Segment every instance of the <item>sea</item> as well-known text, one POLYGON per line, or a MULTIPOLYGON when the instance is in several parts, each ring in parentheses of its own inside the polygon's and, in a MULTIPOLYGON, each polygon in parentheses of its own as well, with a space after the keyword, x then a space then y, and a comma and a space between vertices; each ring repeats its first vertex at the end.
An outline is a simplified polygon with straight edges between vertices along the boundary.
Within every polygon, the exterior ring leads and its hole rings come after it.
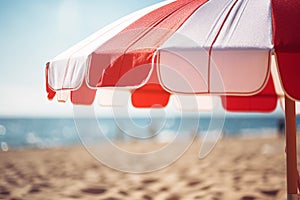
MULTIPOLYGON (((171 134, 175 134, 179 132, 184 136, 188 136, 192 133, 200 136, 211 131, 218 129, 222 132, 222 137, 276 137, 279 131, 278 128, 279 121, 284 117, 259 115, 250 117, 244 116, 230 116, 225 118, 212 120, 211 117, 194 117, 192 116, 183 118, 175 117, 164 119, 157 117, 153 119, 138 117, 130 119, 122 118, 100 118, 96 119, 97 127, 93 126, 90 119, 86 119, 79 121, 72 118, 0 118, 0 142, 2 151, 8 151, 9 149, 38 148, 55 148, 76 145, 80 145, 80 137, 85 131, 89 133, 89 137, 95 137, 91 133, 99 134, 98 129, 105 135, 111 139, 120 139, 123 133, 130 136, 125 138, 130 141, 130 137, 143 139, 147 138, 146 136, 154 132, 158 135, 171 134)), ((298 116, 297 121, 297 128, 300 129, 300 119, 298 116)))

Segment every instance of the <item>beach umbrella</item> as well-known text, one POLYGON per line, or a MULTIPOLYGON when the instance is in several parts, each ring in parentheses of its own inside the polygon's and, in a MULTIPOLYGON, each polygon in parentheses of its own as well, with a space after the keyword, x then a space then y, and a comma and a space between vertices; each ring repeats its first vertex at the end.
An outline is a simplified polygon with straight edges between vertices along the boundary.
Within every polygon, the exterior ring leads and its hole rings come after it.
MULTIPOLYGON (((148 108, 157 105, 163 107, 167 105, 171 96, 175 94, 181 95, 186 98, 196 96, 201 102, 201 95, 208 102, 207 95, 221 96, 224 108, 231 111, 242 111, 269 112, 275 109, 279 97, 284 104, 286 124, 287 180, 288 199, 297 199, 297 186, 298 178, 296 152, 296 131, 295 108, 296 101, 300 100, 300 66, 300 2, 296 0, 209 0, 168 0, 136 12, 109 25, 49 61, 46 67, 46 79, 48 98, 53 99, 56 95, 58 100, 64 102, 70 97, 72 103, 77 104, 89 105, 93 103, 97 92, 99 97, 99 104, 104 105, 103 100, 108 93, 118 92, 138 108, 148 108)), ((111 106, 125 106, 128 101, 124 102, 112 102, 111 106)))

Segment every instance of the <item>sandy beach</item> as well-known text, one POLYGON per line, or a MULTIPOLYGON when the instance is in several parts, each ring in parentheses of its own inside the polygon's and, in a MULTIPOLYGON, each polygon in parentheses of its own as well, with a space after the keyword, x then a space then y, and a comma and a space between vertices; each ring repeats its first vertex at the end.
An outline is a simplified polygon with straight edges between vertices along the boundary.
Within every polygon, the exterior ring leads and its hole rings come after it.
MULTIPOLYGON (((105 166, 92 157, 82 146, 41 150, 36 149, 18 150, 10 150, 6 152, 0 152, 0 199, 20 200, 25 199, 41 199, 45 200, 62 199, 69 200, 73 199, 108 200, 125 199, 138 200, 164 199, 169 200, 190 199, 233 200, 263 200, 286 199, 284 138, 225 138, 220 140, 209 156, 202 160, 198 159, 199 144, 196 140, 191 147, 178 161, 166 168, 156 172, 138 175, 119 172, 105 166)), ((137 149, 145 145, 134 144, 137 149)), ((133 146, 128 143, 126 145, 133 146)))

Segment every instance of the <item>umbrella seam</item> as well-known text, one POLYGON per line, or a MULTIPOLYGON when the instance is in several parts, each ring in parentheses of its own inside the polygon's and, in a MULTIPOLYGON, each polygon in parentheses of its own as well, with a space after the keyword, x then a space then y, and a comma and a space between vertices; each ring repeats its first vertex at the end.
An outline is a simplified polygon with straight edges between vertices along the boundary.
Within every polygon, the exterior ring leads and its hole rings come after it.
POLYGON ((222 29, 230 14, 234 7, 238 1, 239 0, 235 0, 235 1, 229 10, 218 31, 209 49, 209 53, 208 66, 208 93, 210 93, 211 82, 210 78, 211 80, 211 60, 212 48, 218 37, 222 29))

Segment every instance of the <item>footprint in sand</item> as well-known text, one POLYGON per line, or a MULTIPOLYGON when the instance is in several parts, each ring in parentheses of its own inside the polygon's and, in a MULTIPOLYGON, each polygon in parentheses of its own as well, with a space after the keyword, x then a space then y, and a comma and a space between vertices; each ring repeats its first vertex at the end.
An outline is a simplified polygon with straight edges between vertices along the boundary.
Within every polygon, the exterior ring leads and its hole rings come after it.
POLYGON ((10 193, 10 192, 6 187, 2 186, 0 186, 0 195, 9 195, 10 193))
POLYGON ((154 183, 158 181, 157 179, 146 179, 141 182, 144 184, 150 184, 154 183))
POLYGON ((43 188, 47 188, 50 187, 50 184, 45 182, 41 183, 40 183, 32 185, 29 191, 27 192, 30 193, 36 193, 41 192, 42 187, 43 188))
POLYGON ((162 192, 168 191, 170 189, 167 187, 161 187, 160 190, 162 192))
POLYGON ((153 198, 149 195, 145 194, 144 196, 143 194, 143 199, 146 200, 152 200, 153 198))
POLYGON ((188 182, 187 185, 191 187, 195 186, 201 183, 201 181, 190 181, 192 182, 188 182))
POLYGON ((37 184, 39 187, 47 188, 51 187, 50 183, 45 182, 42 182, 37 184))
POLYGON ((128 192, 124 191, 120 190, 122 191, 117 192, 120 194, 124 196, 128 196, 129 195, 128 192))
POLYGON ((109 197, 104 199, 102 200, 120 200, 120 199, 113 197, 109 197))
POLYGON ((180 196, 176 195, 173 195, 169 197, 165 200, 180 200, 180 196))
POLYGON ((268 196, 274 196, 272 197, 276 196, 277 196, 277 195, 279 191, 280 190, 260 190, 261 193, 268 196))
POLYGON ((211 185, 206 185, 208 186, 205 186, 199 189, 202 190, 209 190, 211 187, 211 185))
POLYGON ((255 200, 257 198, 253 196, 245 196, 240 199, 242 200, 255 200))
POLYGON ((14 198, 10 198, 10 200, 21 200, 23 199, 16 197, 12 197, 14 198))
POLYGON ((239 182, 241 180, 241 176, 239 175, 235 175, 233 178, 234 182, 239 182))
POLYGON ((203 199, 203 196, 198 196, 200 195, 194 197, 195 200, 198 199, 203 199))
POLYGON ((81 188, 81 192, 85 193, 92 194, 96 195, 105 193, 107 190, 105 188, 97 187, 90 187, 82 189, 81 188))
POLYGON ((11 184, 12 185, 18 185, 17 179, 14 177, 15 178, 11 177, 6 177, 5 179, 7 183, 11 184))
POLYGON ((218 198, 218 197, 223 195, 224 193, 222 191, 219 191, 215 192, 216 197, 218 198))
POLYGON ((236 191, 240 191, 241 190, 240 187, 236 186, 235 185, 233 189, 236 191))
POLYGON ((41 191, 39 187, 31 187, 31 189, 27 192, 30 193, 37 193, 41 191))
POLYGON ((146 189, 144 187, 138 186, 140 187, 135 188, 135 190, 140 191, 146 189))
POLYGON ((81 195, 76 194, 72 194, 67 197, 69 197, 74 199, 78 199, 82 197, 81 195))

